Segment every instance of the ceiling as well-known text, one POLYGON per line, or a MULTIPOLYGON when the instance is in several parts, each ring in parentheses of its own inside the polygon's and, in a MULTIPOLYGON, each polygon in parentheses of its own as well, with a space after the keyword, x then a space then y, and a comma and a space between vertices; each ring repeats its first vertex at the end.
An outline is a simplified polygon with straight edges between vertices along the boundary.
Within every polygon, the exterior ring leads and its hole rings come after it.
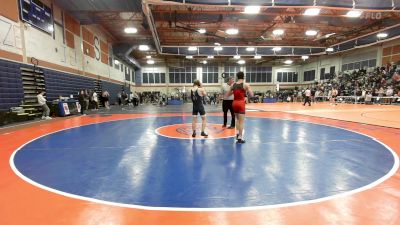
POLYGON ((145 56, 150 54, 154 57, 163 61, 167 58, 182 58, 186 55, 199 55, 201 59, 208 55, 219 55, 223 59, 236 54, 251 56, 257 54, 267 57, 280 59, 284 56, 318 55, 325 54, 326 47, 333 47, 335 52, 346 50, 366 44, 373 44, 382 40, 377 40, 376 33, 386 30, 389 35, 386 39, 399 36, 400 8, 400 0, 365 0, 361 1, 345 0, 330 1, 326 0, 255 0, 251 1, 237 0, 180 0, 173 1, 151 0, 83 0, 79 1, 69 0, 55 0, 59 5, 68 11, 83 24, 98 24, 113 37, 115 43, 126 48, 120 51, 126 51, 142 65, 146 62, 145 56), (242 13, 246 4, 263 6, 258 14, 252 15, 242 13), (315 6, 321 9, 319 16, 307 16, 303 15, 306 9, 315 6), (353 8, 362 9, 362 15, 358 18, 349 18, 344 15, 353 8), (125 34, 123 28, 130 26, 138 28, 138 34, 125 34), (150 52, 141 52, 136 48, 141 44, 149 44, 151 48, 150 52), (228 35, 225 31, 229 28, 236 28, 240 32, 236 35, 228 35), (314 36, 306 36, 305 32, 311 29, 319 32, 314 36), (276 29, 284 29, 284 35, 275 35, 271 33, 276 29), (224 47, 221 51, 214 51, 215 43, 224 47), (255 47, 255 52, 249 52, 244 49, 250 46, 255 47), (199 48, 195 51, 188 51, 188 46, 195 46, 199 48), (206 33, 201 34, 197 31, 201 28, 206 29, 206 33), (271 49, 277 46, 283 48, 278 52, 271 49))

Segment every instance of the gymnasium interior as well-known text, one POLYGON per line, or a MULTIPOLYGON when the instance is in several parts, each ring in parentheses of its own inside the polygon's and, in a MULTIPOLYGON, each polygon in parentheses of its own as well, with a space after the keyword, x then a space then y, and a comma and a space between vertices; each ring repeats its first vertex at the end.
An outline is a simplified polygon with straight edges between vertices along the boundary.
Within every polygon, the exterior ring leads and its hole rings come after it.
POLYGON ((400 225, 400 0, 89 0, 1 0, 0 23, 0 225, 320 225, 400 225), (237 103, 243 104, 243 112, 234 107, 237 103), (205 112, 198 115, 196 109, 200 105, 205 112), (244 95, 238 95, 237 86, 244 95))

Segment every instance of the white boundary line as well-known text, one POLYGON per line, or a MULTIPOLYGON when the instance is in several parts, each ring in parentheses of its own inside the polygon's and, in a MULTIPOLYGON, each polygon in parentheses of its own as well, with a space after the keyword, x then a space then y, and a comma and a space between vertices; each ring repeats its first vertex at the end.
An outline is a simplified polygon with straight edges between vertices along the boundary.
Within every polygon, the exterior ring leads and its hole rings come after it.
MULTIPOLYGON (((192 138, 191 135, 188 135, 188 137, 177 137, 165 135, 160 133, 159 130, 160 129, 171 126, 178 125, 183 125, 181 124, 170 124, 172 125, 167 125, 159 127, 156 130, 155 128, 155 133, 158 135, 169 138, 177 139, 188 140, 203 140, 208 139, 212 140, 221 139, 231 138, 236 136, 236 134, 230 136, 218 137, 212 137, 196 138, 192 138)), ((221 125, 219 124, 211 123, 207 123, 207 125, 221 125)), ((191 125, 191 123, 182 123, 186 125, 191 125)), ((207 129, 207 126, 206 127, 207 129)))
MULTIPOLYGON (((16 167, 14 163, 14 158, 17 152, 23 148, 26 145, 36 140, 48 135, 82 126, 76 126, 67 128, 46 134, 40 136, 24 144, 14 151, 9 160, 10 165, 15 174, 25 181, 35 186, 50 192, 58 194, 66 197, 113 206, 145 210, 156 211, 174 211, 197 212, 216 212, 227 211, 232 212, 241 211, 260 210, 296 206, 317 203, 352 195, 374 187, 388 179, 395 174, 399 167, 399 158, 395 152, 388 146, 375 138, 365 134, 345 128, 337 127, 332 125, 320 124, 312 122, 273 118, 249 116, 249 118, 272 119, 314 124, 318 125, 331 127, 344 130, 365 136, 379 143, 392 153, 394 160, 393 168, 385 175, 379 179, 365 186, 346 192, 321 198, 310 200, 289 203, 261 206, 243 207, 223 208, 191 208, 169 207, 154 207, 130 204, 118 203, 86 197, 68 193, 51 188, 38 183, 30 179, 21 173, 16 167)), ((149 118, 154 117, 177 117, 175 116, 159 116, 154 116, 134 118, 129 118, 100 122, 101 123, 114 122, 116 121, 149 118)), ((84 126, 99 124, 99 123, 84 124, 84 126)))

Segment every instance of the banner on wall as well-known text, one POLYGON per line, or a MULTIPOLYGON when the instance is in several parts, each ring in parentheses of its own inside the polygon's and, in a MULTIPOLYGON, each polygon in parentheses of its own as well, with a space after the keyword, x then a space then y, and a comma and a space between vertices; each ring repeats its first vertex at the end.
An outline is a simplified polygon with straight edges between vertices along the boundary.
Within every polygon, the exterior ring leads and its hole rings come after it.
POLYGON ((98 37, 96 36, 94 36, 94 45, 95 57, 97 61, 100 61, 101 60, 101 56, 100 41, 98 37))

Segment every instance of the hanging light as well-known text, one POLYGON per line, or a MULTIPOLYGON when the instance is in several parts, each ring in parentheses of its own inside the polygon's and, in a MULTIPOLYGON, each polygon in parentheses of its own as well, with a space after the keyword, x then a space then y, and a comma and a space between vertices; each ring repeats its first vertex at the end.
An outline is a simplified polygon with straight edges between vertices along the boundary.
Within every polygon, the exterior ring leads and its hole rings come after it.
POLYGON ((239 30, 235 28, 229 28, 231 29, 227 29, 225 32, 229 35, 235 35, 239 33, 239 30))
POLYGON ((275 29, 275 31, 274 29, 272 33, 275 34, 273 35, 279 36, 284 34, 284 30, 282 29, 275 29))
POLYGON ((307 30, 305 34, 308 36, 315 36, 318 32, 319 31, 313 30, 307 30))
POLYGON ((261 8, 260 6, 246 6, 244 12, 242 13, 249 14, 258 14, 261 8))
POLYGON ((294 62, 292 60, 288 59, 289 60, 285 60, 284 63, 287 64, 292 64, 294 62))
POLYGON ((132 34, 137 33, 138 29, 137 31, 137 28, 133 27, 128 27, 124 29, 124 32, 128 34, 132 34))
POLYGON ((319 15, 320 11, 320 9, 318 8, 308 8, 310 9, 306 9, 303 15, 310 16, 314 16, 319 15))

